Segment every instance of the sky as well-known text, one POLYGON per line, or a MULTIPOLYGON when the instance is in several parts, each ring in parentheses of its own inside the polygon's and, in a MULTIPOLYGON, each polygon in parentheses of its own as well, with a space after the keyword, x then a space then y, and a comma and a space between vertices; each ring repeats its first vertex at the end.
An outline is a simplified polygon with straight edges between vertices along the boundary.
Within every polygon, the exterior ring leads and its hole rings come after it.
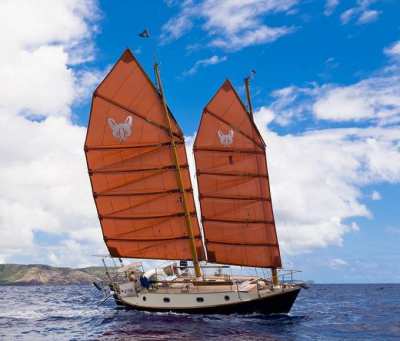
POLYGON ((191 147, 203 108, 226 78, 230 80, 244 99, 243 79, 253 70, 257 71, 251 82, 256 122, 266 142, 273 202, 284 267, 302 270, 300 277, 323 283, 400 282, 400 26, 399 22, 400 2, 396 0, 249 0, 155 1, 1 0, 0 5, 0 77, 1 81, 0 108, 0 263, 41 263, 59 266, 101 265, 97 255, 106 253, 90 189, 83 149, 92 91, 128 46, 153 80, 152 65, 156 57, 159 62, 168 103, 187 137, 187 146, 191 147), (150 31, 151 39, 142 39, 137 36, 145 27, 150 31))

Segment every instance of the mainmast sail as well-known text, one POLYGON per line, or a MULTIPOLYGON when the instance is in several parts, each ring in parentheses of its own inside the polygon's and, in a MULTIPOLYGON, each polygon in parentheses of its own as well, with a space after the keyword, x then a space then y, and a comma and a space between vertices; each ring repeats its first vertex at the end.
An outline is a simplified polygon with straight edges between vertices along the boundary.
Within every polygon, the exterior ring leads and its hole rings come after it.
POLYGON ((188 218, 183 205, 182 189, 186 193, 187 207, 192 228, 194 242, 199 260, 204 259, 200 233, 194 204, 183 133, 170 112, 171 121, 169 127, 161 96, 129 50, 126 50, 94 93, 85 147, 86 158, 95 201, 105 242, 111 255, 117 257, 130 257, 134 258, 192 260, 192 252, 185 217, 188 218), (177 168, 181 171, 182 187, 177 181, 177 168), (176 147, 177 159, 172 150, 172 138, 176 147))
POLYGON ((252 119, 229 81, 225 81, 216 94, 204 109, 194 146, 202 220, 208 257, 208 261, 235 265, 276 268, 281 266, 281 261, 271 200, 265 151, 265 144, 252 119))

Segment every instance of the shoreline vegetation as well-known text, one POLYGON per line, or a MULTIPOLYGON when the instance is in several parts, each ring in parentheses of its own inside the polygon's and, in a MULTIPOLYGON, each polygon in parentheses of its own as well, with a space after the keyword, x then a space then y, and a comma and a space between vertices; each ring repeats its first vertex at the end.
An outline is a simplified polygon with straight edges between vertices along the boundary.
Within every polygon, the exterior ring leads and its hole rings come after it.
POLYGON ((59 267, 55 267, 47 265, 35 264, 24 265, 20 264, 0 264, 0 286, 9 285, 60 285, 83 284, 87 284, 100 281, 104 281, 107 278, 103 267, 89 267, 79 268, 59 267))

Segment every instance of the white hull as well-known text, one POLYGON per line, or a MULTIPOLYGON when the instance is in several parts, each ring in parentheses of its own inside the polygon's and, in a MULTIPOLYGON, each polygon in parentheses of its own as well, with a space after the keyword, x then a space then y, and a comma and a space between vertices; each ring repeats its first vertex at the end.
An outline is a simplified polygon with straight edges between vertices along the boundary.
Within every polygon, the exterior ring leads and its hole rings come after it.
POLYGON ((233 285, 200 285, 188 290, 183 286, 179 287, 168 287, 149 290, 143 288, 140 292, 136 292, 133 281, 118 285, 115 291, 115 297, 119 304, 139 310, 152 311, 169 311, 193 313, 250 313, 254 312, 265 313, 288 313, 300 289, 300 285, 287 285, 260 289, 255 285, 251 285, 244 289, 239 286, 233 285))

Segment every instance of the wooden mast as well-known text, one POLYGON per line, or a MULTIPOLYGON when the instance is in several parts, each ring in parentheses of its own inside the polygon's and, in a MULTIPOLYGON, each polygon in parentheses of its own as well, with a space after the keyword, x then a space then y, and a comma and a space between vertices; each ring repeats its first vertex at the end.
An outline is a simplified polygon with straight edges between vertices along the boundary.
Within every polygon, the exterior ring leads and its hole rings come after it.
POLYGON ((250 76, 248 76, 244 79, 246 91, 246 95, 247 99, 249 112, 251 116, 252 120, 253 118, 253 110, 250 93, 250 76))
MULTIPOLYGON (((250 87, 250 76, 247 76, 244 80, 245 84, 246 94, 248 105, 249 113, 252 119, 254 119, 253 108, 251 100, 250 87)), ((277 268, 271 268, 272 278, 272 282, 274 286, 278 286, 279 284, 279 279, 278 275, 277 268)))
POLYGON ((170 117, 169 112, 166 101, 160 76, 158 63, 156 62, 154 65, 154 69, 156 77, 157 85, 162 99, 163 107, 167 122, 170 135, 174 161, 176 167, 177 173, 177 178, 178 186, 180 190, 182 196, 184 212, 185 212, 185 219, 187 230, 189 237, 189 242, 196 278, 201 277, 201 270, 199 264, 198 258, 193 231, 192 223, 188 205, 185 191, 182 179, 178 154, 176 148, 175 139, 172 130, 170 117))

